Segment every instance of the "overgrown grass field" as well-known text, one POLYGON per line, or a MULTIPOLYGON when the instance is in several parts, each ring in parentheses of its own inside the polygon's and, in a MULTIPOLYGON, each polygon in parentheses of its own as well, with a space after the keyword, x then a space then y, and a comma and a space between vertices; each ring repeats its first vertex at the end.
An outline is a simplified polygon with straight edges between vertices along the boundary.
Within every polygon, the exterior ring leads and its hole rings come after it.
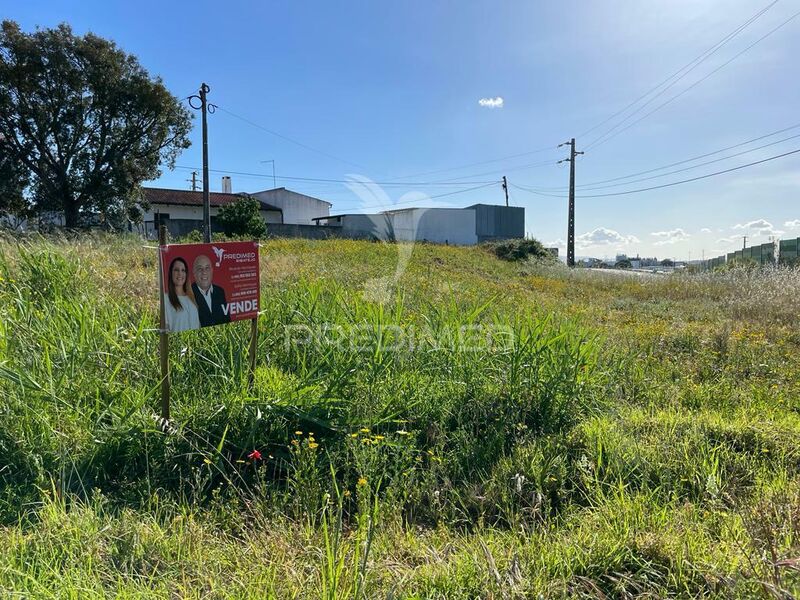
POLYGON ((787 598, 800 593, 800 273, 789 269, 635 278, 500 260, 485 249, 343 241, 270 240, 262 248, 262 315, 254 386, 248 387, 246 322, 170 336, 173 421, 159 421, 156 251, 134 238, 86 237, 70 240, 0 240, 0 596, 28 598, 633 598, 642 597, 787 598))

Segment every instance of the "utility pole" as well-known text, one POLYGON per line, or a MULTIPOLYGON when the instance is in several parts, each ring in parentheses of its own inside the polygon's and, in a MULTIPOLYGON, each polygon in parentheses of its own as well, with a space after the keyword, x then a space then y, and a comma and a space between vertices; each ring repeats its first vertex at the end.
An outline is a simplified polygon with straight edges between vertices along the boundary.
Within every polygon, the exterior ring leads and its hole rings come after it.
POLYGON ((217 107, 213 104, 207 103, 207 95, 210 91, 210 87, 206 84, 202 83, 198 95, 189 96, 189 104, 196 110, 201 110, 202 126, 203 173, 203 231, 205 243, 210 243, 211 239, 210 206, 209 172, 208 159, 208 139, 207 114, 213 114, 217 107), (197 107, 193 100, 201 102, 197 107))
POLYGON ((509 206, 508 187, 507 180, 506 176, 503 176, 503 181, 502 186, 504 191, 505 197, 505 204, 507 208, 509 206))
POLYGON ((575 251, 574 247, 575 239, 574 221, 575 211, 575 156, 584 154, 584 152, 576 152, 575 147, 575 138, 571 138, 569 142, 562 143, 557 147, 561 147, 566 145, 570 146, 570 157, 557 162, 570 162, 569 202, 568 213, 567 255, 567 265, 574 268, 575 262, 575 251))
POLYGON ((747 248, 746 247, 747 237, 745 234, 743 237, 743 249, 747 248))
POLYGON ((195 171, 193 171, 191 180, 186 180, 191 182, 192 186, 191 190, 194 192, 197 191, 197 177, 198 173, 195 171))

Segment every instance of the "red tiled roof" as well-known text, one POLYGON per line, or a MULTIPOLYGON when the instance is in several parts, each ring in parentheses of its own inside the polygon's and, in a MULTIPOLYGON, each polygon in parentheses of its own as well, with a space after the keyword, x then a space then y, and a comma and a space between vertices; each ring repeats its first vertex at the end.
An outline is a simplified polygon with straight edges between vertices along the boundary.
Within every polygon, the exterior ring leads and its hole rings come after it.
MULTIPOLYGON (((203 196, 202 192, 196 192, 185 190, 180 190, 161 188, 155 188, 143 187, 144 198, 146 202, 152 205, 172 205, 195 206, 202 206, 203 202, 203 196)), ((238 194, 214 192, 210 192, 210 205, 213 207, 221 207, 235 202, 245 196, 244 194, 238 194)), ((261 209, 265 210, 280 211, 281 209, 265 202, 261 201, 261 209)))

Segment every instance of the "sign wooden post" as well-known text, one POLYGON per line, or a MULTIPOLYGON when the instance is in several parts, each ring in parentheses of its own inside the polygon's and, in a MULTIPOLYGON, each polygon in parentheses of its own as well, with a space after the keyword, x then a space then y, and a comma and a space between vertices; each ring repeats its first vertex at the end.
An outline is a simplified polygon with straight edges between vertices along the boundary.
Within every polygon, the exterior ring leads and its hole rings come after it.
POLYGON ((248 384, 250 389, 252 389, 254 382, 254 374, 256 366, 256 361, 258 337, 258 315, 251 320, 251 333, 249 349, 249 367, 248 384))
MULTIPOLYGON (((164 277, 162 269, 162 261, 159 255, 159 283, 160 296, 159 300, 160 308, 159 341, 159 347, 161 374, 161 415, 163 419, 170 420, 170 388, 168 354, 169 349, 167 328, 165 312, 164 289, 164 277)), ((162 252, 163 247, 167 242, 167 231, 166 226, 162 225, 159 228, 159 254, 162 252)))

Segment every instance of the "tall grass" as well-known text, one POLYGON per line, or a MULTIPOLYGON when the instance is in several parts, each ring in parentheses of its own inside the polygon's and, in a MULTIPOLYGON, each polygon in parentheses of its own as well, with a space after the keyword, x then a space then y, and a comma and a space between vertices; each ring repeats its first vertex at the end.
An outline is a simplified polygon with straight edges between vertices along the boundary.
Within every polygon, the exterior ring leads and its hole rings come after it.
POLYGON ((246 327, 235 324, 171 337, 173 423, 157 420, 158 376, 154 253, 135 239, 100 238, 7 240, 0 243, 0 539, 0 587, 39 596, 156 596, 173 592, 190 597, 410 597, 741 596, 788 593, 799 586, 792 561, 800 552, 794 509, 798 484, 800 362, 789 297, 797 288, 796 273, 784 270, 629 280, 500 261, 482 249, 415 247, 407 269, 388 298, 370 293, 370 283, 394 271, 396 247, 349 241, 272 241, 264 248, 263 301, 255 385, 248 388, 246 327))

